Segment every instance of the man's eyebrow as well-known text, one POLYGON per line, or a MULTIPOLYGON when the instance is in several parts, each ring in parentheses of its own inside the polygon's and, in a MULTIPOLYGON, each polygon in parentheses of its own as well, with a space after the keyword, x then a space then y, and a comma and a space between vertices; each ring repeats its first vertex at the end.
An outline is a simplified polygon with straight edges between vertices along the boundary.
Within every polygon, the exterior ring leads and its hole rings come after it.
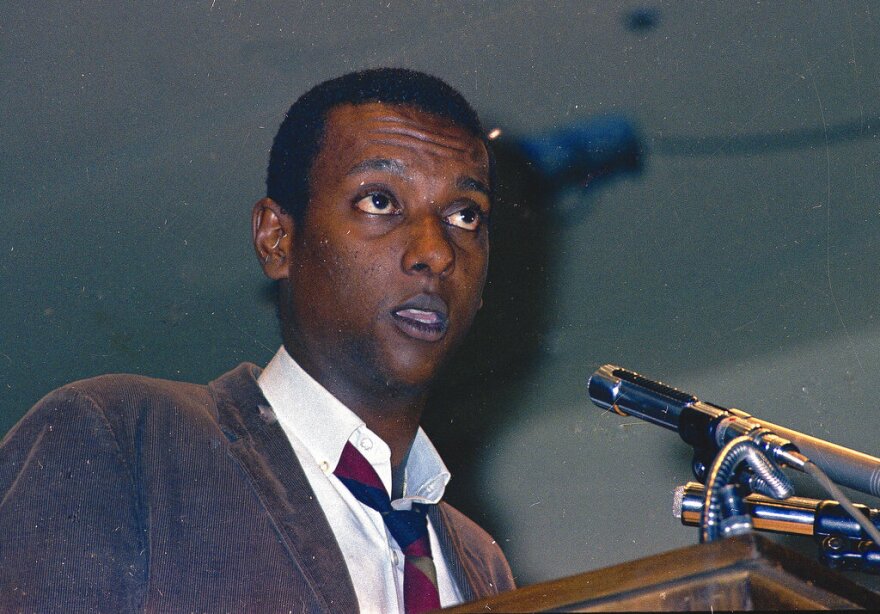
POLYGON ((462 190, 481 192, 487 196, 491 195, 488 187, 483 182, 468 176, 460 176, 456 182, 456 186, 462 190))
POLYGON ((405 165, 398 160, 381 158, 369 158, 356 164, 348 170, 347 175, 353 175, 367 171, 382 171, 389 172, 396 175, 405 176, 405 165))
MULTIPOLYGON (((383 158, 369 158, 356 164, 349 169, 346 174, 350 176, 369 171, 380 171, 387 172, 404 177, 406 176, 406 167, 404 163, 398 160, 383 158)), ((460 176, 456 181, 456 187, 461 190, 478 192, 490 196, 490 190, 486 184, 479 180, 469 176, 460 176)))

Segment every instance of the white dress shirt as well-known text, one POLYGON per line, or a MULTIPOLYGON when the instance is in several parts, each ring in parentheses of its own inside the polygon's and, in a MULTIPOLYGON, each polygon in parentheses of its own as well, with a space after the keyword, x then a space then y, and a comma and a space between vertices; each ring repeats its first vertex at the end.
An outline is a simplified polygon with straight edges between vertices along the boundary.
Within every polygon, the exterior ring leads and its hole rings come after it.
MULTIPOLYGON (((289 355, 283 345, 258 378, 258 384, 277 417, 329 522, 344 557, 362 612, 404 612, 403 589, 404 555, 386 528, 380 513, 359 502, 333 473, 346 442, 350 441, 372 465, 390 495, 392 477, 389 446, 366 426, 364 422, 303 370, 289 355)), ((424 432, 419 428, 406 464, 403 498, 391 502, 396 509, 410 509, 412 503, 438 503, 451 476, 424 432)), ((428 531, 436 569, 441 606, 445 607, 462 601, 461 595, 450 573, 434 528, 429 521, 428 531)))

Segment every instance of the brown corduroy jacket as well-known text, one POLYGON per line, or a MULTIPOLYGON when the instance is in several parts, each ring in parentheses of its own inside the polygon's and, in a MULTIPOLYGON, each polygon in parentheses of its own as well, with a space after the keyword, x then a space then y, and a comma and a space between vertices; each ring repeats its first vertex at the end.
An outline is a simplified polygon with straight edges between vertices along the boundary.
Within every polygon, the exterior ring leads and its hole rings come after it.
MULTIPOLYGON (((232 611, 355 612, 358 608, 354 590, 338 544, 284 433, 255 381, 260 369, 244 363, 206 386, 124 375, 104 376, 67 385, 43 398, 0 442, 0 611, 127 612, 221 612, 232 611)), ((430 511, 449 565, 466 601, 514 588, 508 564, 490 536, 451 506, 441 503, 430 511)))

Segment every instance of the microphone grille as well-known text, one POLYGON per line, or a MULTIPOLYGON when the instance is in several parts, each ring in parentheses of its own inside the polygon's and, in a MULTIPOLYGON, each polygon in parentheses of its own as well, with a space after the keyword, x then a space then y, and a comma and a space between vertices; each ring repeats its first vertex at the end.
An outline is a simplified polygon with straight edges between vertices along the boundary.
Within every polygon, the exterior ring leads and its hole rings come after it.
POLYGON ((657 381, 646 378, 637 373, 618 367, 612 371, 612 375, 620 379, 637 385, 674 400, 683 404, 694 403, 700 401, 697 397, 657 381))

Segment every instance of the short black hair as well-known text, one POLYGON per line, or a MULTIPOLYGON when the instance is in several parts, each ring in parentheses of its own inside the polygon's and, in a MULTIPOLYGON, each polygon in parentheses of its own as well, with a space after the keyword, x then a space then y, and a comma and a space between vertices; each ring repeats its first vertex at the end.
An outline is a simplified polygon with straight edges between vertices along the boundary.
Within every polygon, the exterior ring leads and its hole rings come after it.
POLYGON ((484 142, 489 156, 490 190, 494 190, 494 160, 489 143, 477 114, 461 94, 441 79, 418 71, 400 68, 377 68, 350 73, 318 84, 300 97, 289 109, 275 137, 270 155, 267 173, 267 195, 297 221, 302 221, 309 198, 309 183, 312 166, 322 144, 327 114, 335 107, 346 104, 358 105, 374 102, 399 106, 408 106, 449 120, 484 142))

